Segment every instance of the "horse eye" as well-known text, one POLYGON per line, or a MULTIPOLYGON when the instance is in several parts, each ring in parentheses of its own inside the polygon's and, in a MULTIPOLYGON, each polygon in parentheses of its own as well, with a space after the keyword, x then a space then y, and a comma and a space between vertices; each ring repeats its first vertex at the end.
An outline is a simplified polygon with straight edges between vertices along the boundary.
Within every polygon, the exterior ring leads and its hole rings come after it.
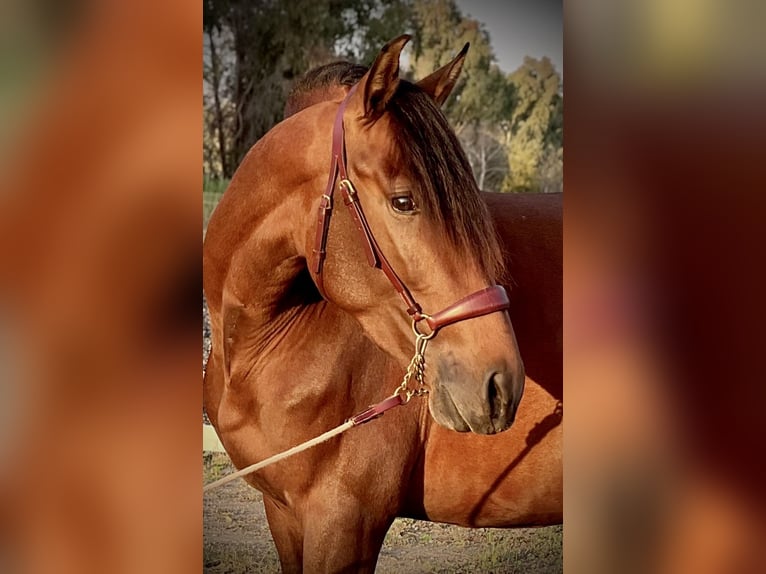
POLYGON ((396 196, 391 199, 391 204, 394 209, 398 212, 403 213, 411 213, 415 211, 416 207, 414 202, 412 198, 408 195, 402 195, 400 196, 396 196))

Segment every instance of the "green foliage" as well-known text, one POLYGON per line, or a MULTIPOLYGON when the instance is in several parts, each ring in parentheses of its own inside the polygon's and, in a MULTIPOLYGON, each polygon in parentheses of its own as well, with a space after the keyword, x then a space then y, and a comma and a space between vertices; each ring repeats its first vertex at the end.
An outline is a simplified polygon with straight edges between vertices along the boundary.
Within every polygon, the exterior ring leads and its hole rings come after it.
POLYGON ((206 0, 203 6, 205 45, 205 107, 211 111, 206 118, 206 173, 230 178, 235 168, 253 144, 282 118, 285 101, 293 80, 315 66, 339 57, 356 58, 374 54, 385 41, 399 34, 408 21, 409 13, 405 0, 292 0, 288 2, 276 2, 272 0, 206 0))
POLYGON ((421 79, 452 59, 467 41, 471 44, 459 82, 443 109, 464 146, 478 183, 484 189, 507 191, 557 191, 561 190, 563 150, 563 91, 560 77, 546 57, 539 61, 528 57, 520 68, 508 76, 498 68, 488 32, 480 22, 463 17, 454 0, 293 0, 284 3, 271 0, 204 0, 203 7, 205 41, 204 58, 204 173, 208 178, 229 179, 249 148, 282 118, 284 104, 293 80, 315 66, 342 58, 370 65, 383 44, 404 32, 413 33, 412 46, 406 50, 401 64, 406 76, 421 79))
POLYGON ((356 17, 356 21, 348 23, 351 29, 355 30, 352 42, 346 45, 336 45, 336 53, 348 59, 366 65, 370 65, 378 54, 382 46, 395 37, 412 28, 412 15, 409 0, 389 0, 385 2, 373 0, 369 11, 348 11, 356 17))
POLYGON ((518 191, 549 191, 551 177, 558 175, 560 181, 560 165, 564 155, 560 152, 563 142, 563 95, 560 77, 548 58, 537 59, 526 57, 523 65, 509 76, 509 81, 514 85, 517 98, 507 130, 509 172, 503 185, 505 190, 518 191), (541 172, 541 168, 545 168, 547 181, 541 172))
POLYGON ((563 96, 560 77, 548 59, 537 60, 528 57, 519 69, 507 76, 497 67, 489 35, 480 23, 462 16, 453 0, 412 0, 415 47, 411 63, 414 78, 423 77, 450 61, 466 41, 471 44, 459 82, 443 110, 461 139, 480 188, 506 191, 560 191, 562 183, 563 135, 563 96))
POLYGON ((220 478, 235 470, 227 454, 223 453, 204 452, 203 455, 203 478, 205 482, 211 482, 220 478))
POLYGON ((422 78, 451 60, 467 41, 471 46, 465 61, 459 82, 445 106, 445 113, 459 135, 469 125, 481 122, 497 122, 509 114, 513 106, 513 88, 505 79, 496 64, 488 33, 478 21, 462 17, 453 0, 413 0, 413 24, 415 32, 415 48, 411 63, 414 78, 422 78))

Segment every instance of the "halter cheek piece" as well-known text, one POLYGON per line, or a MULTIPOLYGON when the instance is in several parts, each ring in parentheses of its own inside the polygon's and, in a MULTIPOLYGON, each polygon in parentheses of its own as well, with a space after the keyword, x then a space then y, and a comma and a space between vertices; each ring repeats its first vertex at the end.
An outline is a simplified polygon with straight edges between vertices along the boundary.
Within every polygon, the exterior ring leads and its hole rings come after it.
POLYGON ((508 309, 509 301, 506 291, 502 286, 496 285, 474 292, 433 315, 425 314, 406 286, 393 269, 378 245, 366 219, 353 184, 349 179, 347 170, 343 116, 348 103, 356 90, 354 85, 340 105, 334 122, 332 146, 332 157, 327 187, 320 201, 313 253, 314 257, 312 266, 319 291, 325 296, 323 280, 323 266, 326 254, 326 243, 333 206, 333 197, 336 181, 340 178, 338 186, 343 195, 345 205, 349 210, 359 232, 368 262, 371 266, 381 269, 402 298, 413 321, 413 328, 418 335, 430 338, 442 327, 461 321, 508 309), (424 320, 431 332, 426 335, 420 332, 417 325, 424 320))

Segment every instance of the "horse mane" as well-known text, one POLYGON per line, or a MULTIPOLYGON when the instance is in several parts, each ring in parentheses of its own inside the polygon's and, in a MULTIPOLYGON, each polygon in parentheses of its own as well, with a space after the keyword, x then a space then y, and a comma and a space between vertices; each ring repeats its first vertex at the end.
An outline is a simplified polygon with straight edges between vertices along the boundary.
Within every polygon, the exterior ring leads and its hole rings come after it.
POLYGON ((367 67, 344 61, 336 61, 311 69, 295 82, 288 96, 284 111, 284 119, 312 105, 329 99, 332 94, 332 89, 341 86, 351 87, 359 81, 367 71, 367 67))
POLYGON ((459 141, 440 108, 428 94, 415 84, 402 79, 386 110, 392 119, 395 142, 394 149, 414 185, 413 194, 416 203, 426 216, 437 222, 445 231, 451 245, 463 254, 471 253, 476 256, 481 269, 490 277, 501 279, 505 272, 502 254, 491 217, 474 178, 471 166, 459 141))
MULTIPOLYGON (((444 230, 450 245, 462 254, 472 253, 477 257, 481 270, 498 281, 506 277, 502 254, 490 215, 476 183, 470 165, 459 141, 440 108, 429 95, 414 83, 401 79, 394 95, 387 108, 391 118, 395 142, 395 161, 403 164, 414 185, 413 198, 425 215, 434 221, 444 230)), ((330 99, 339 86, 353 86, 367 73, 367 67, 344 61, 338 61, 312 69, 296 82, 289 95, 285 109, 285 118, 309 106, 330 99)))

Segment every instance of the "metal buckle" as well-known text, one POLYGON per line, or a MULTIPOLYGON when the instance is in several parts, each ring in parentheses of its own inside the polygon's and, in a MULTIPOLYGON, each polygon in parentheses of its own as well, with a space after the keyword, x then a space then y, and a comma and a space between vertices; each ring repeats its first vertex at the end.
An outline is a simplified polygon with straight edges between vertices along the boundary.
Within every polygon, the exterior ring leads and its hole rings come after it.
POLYGON ((426 319, 431 319, 430 315, 424 313, 420 313, 418 318, 413 318, 412 325, 412 329, 416 337, 420 338, 424 340, 429 340, 433 338, 436 334, 437 330, 433 330, 428 333, 423 333, 419 330, 418 325, 419 322, 426 319))
POLYGON ((356 201, 357 193, 353 185, 349 179, 341 179, 338 184, 340 189, 349 200, 350 203, 356 201))

